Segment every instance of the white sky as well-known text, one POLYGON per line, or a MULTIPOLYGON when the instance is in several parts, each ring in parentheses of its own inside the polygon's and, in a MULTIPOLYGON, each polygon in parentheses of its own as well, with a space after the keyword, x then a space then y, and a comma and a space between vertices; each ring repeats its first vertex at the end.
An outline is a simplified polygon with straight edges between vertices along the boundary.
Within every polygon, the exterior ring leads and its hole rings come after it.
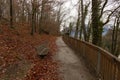
MULTIPOLYGON (((70 22, 72 21, 75 22, 77 20, 77 14, 78 12, 77 12, 77 7, 75 6, 79 0, 66 0, 67 2, 64 4, 65 9, 67 10, 67 16, 65 17, 65 20, 66 18, 70 18, 70 19, 66 20, 65 24, 68 26, 70 21, 70 22), (70 16, 72 17, 70 18, 70 16)), ((108 0, 109 2, 108 4, 109 6, 107 6, 106 10, 110 10, 110 9, 115 7, 115 4, 112 2, 113 0, 108 0)), ((90 0, 83 0, 85 5, 87 2, 89 2, 90 0)), ((64 25, 64 22, 63 25, 64 25)), ((105 16, 106 16, 106 15, 105 16)), ((105 18, 105 17, 104 18, 105 18)), ((104 19, 105 20, 105 19, 104 19)))
POLYGON ((77 10, 75 6, 77 4, 78 0, 66 0, 67 2, 63 5, 65 8, 67 12, 66 11, 67 15, 65 18, 66 22, 63 23, 63 26, 64 24, 68 26, 69 24, 69 22, 74 21, 76 21, 77 17, 77 10), (68 19, 69 17, 70 19, 68 19), (71 17, 72 18, 70 18, 70 17, 71 17))
POLYGON ((65 4, 66 8, 70 9, 69 10, 69 15, 71 16, 75 16, 73 17, 77 16, 77 10, 75 6, 77 4, 78 0, 70 0, 65 4))

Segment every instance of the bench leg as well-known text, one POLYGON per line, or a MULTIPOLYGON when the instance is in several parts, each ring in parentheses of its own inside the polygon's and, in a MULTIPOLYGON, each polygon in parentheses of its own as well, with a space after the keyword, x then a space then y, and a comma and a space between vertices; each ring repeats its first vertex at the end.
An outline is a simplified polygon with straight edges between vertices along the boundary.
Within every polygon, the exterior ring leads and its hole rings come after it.
POLYGON ((40 58, 43 59, 45 59, 43 58, 47 55, 40 55, 40 58))

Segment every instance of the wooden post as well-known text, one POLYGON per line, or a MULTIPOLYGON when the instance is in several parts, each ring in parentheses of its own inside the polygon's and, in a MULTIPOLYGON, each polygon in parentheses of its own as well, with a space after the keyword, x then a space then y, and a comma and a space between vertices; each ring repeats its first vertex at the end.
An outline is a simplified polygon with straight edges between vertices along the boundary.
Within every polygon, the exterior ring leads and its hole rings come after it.
MULTIPOLYGON (((83 55, 81 56, 85 57, 85 43, 83 46, 83 49, 82 53, 83 55)), ((82 44, 83 44, 83 43, 82 42, 82 44)))
POLYGON ((101 62, 101 54, 99 50, 98 52, 98 56, 97 69, 97 75, 99 79, 100 72, 100 68, 101 64, 100 66, 101 62))

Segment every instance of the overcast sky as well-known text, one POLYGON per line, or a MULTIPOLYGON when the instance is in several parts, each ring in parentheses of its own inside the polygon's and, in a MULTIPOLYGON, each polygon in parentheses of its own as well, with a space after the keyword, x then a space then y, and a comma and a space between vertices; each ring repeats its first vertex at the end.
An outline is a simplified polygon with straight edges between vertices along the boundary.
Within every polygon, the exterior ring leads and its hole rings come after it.
POLYGON ((68 0, 66 4, 65 5, 65 6, 69 11, 68 15, 70 16, 77 17, 77 10, 76 5, 78 1, 79 0, 68 0))
MULTIPOLYGON (((73 21, 74 23, 77 19, 77 15, 78 11, 77 13, 77 7, 76 6, 78 2, 78 0, 65 0, 67 1, 64 5, 64 6, 67 11, 67 16, 64 18, 67 18, 65 19, 70 18, 70 19, 66 20, 66 26, 70 25, 69 24, 69 22, 73 21), (70 17, 71 15, 71 18, 70 17)), ((114 0, 107 0, 109 1, 106 8, 105 9, 105 10, 109 10, 115 7, 116 5, 115 6, 116 3, 111 2, 114 0)), ((85 4, 90 0, 82 0, 84 1, 84 5, 85 4)), ((106 15, 102 17, 104 18, 104 21, 106 16, 106 15)), ((87 19, 86 22, 87 24, 87 19)), ((90 9, 91 11, 91 8, 90 9)), ((110 21, 110 23, 111 23, 111 22, 110 21)))
MULTIPOLYGON (((65 0, 67 1, 63 6, 66 10, 67 15, 68 16, 64 17, 66 21, 67 22, 63 22, 62 25, 63 27, 65 23, 66 26, 70 25, 69 24, 69 22, 74 21, 77 19, 77 10, 75 6, 77 4, 78 0, 65 0), (71 18, 70 19, 70 17, 71 17, 71 18), (74 18, 74 19, 73 20, 73 18, 74 18)), ((62 27, 62 29, 63 29, 63 28, 62 27)))

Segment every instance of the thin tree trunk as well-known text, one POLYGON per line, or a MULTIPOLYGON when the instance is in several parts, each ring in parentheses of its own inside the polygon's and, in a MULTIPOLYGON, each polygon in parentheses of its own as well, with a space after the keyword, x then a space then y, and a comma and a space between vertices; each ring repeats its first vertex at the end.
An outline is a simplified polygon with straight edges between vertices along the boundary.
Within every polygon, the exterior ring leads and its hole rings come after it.
POLYGON ((12 0, 10 0, 10 27, 13 28, 13 11, 12 0))
POLYGON ((84 37, 83 35, 85 42, 86 40, 86 30, 85 21, 84 23, 85 19, 85 15, 86 16, 84 13, 83 2, 83 0, 81 0, 81 19, 82 17, 81 22, 81 27, 83 30, 83 31, 84 37))
POLYGON ((35 32, 38 32, 36 31, 37 27, 36 28, 37 25, 37 21, 36 23, 37 19, 37 13, 35 11, 34 18, 34 22, 35 32))
POLYGON ((92 29, 92 26, 90 21, 89 20, 88 27, 87 34, 86 41, 89 42, 92 29))
POLYGON ((40 16, 39 23, 39 33, 40 35, 42 31, 42 27, 43 17, 43 13, 44 3, 43 2, 45 1, 42 0, 42 4, 40 16))
POLYGON ((115 40, 114 44, 115 42, 114 47, 114 55, 118 56, 117 51, 116 53, 117 49, 117 43, 118 35, 119 23, 119 18, 118 18, 116 27, 115 36, 115 40))
POLYGON ((111 53, 114 54, 114 48, 115 36, 115 30, 116 18, 115 20, 113 29, 112 36, 112 42, 111 49, 111 53))
POLYGON ((32 13, 32 17, 31 28, 31 35, 34 35, 34 27, 35 29, 34 24, 34 12, 32 13))

